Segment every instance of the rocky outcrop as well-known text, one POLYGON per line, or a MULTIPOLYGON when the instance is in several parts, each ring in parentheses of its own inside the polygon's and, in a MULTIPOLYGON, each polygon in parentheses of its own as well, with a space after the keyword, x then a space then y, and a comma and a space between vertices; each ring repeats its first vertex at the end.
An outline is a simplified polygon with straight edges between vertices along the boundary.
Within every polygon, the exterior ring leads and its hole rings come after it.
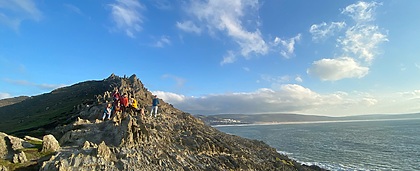
MULTIPOLYGON (((22 144, 26 143, 22 139, 0 132, 0 159, 11 160, 19 153, 18 149, 19 150, 24 148, 22 144)), ((24 156, 24 154, 20 154, 20 156, 24 156)))
POLYGON ((0 165, 0 171, 8 171, 8 168, 5 166, 0 165))
POLYGON ((319 167, 312 168, 304 166, 276 152, 276 149, 270 147, 261 141, 251 140, 232 135, 228 135, 206 125, 200 120, 187 113, 185 113, 162 101, 159 111, 160 115, 156 118, 142 115, 138 111, 132 110, 113 116, 113 120, 98 120, 106 103, 112 101, 111 97, 112 89, 118 89, 122 93, 127 93, 134 95, 141 107, 149 106, 153 96, 134 75, 128 78, 122 78, 112 75, 104 81, 110 83, 110 90, 96 96, 96 102, 88 107, 81 108, 78 117, 74 123, 61 126, 51 133, 59 137, 62 148, 48 161, 43 163, 41 170, 167 170, 287 170, 315 170, 319 167))
POLYGON ((59 142, 57 141, 53 135, 45 135, 43 138, 42 147, 42 151, 40 152, 46 152, 44 153, 51 152, 57 152, 60 148, 59 142))

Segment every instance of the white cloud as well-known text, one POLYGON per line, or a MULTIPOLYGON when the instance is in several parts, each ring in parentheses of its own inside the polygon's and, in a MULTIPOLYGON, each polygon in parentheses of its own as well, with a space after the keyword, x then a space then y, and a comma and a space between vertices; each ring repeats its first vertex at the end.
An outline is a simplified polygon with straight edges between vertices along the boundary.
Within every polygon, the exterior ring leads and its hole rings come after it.
POLYGON ((275 38, 273 44, 272 42, 272 46, 276 47, 280 46, 280 53, 283 57, 288 58, 289 58, 294 55, 295 45, 296 42, 300 41, 301 37, 301 34, 299 34, 294 37, 289 39, 290 40, 283 40, 277 37, 275 38))
POLYGON ((3 99, 9 98, 12 96, 8 93, 0 92, 0 100, 3 99))
POLYGON ((175 103, 176 104, 186 102, 187 97, 183 95, 180 95, 175 93, 159 91, 153 91, 152 94, 157 95, 157 97, 162 99, 173 104, 175 103))
POLYGON ((303 82, 303 79, 299 76, 298 75, 295 79, 295 81, 299 82, 299 83, 303 82))
POLYGON ((376 48, 380 43, 388 41, 387 36, 380 32, 378 26, 370 25, 357 25, 352 27, 347 30, 344 39, 339 39, 338 41, 341 45, 344 52, 354 55, 364 60, 369 63, 374 59, 377 54, 376 48))
POLYGON ((327 25, 325 22, 318 25, 313 25, 310 30, 313 35, 314 40, 325 37, 335 30, 343 28, 345 29, 344 35, 337 38, 337 45, 335 46, 342 50, 342 54, 338 58, 332 59, 323 59, 313 62, 312 66, 306 72, 320 78, 323 80, 338 80, 346 78, 361 78, 367 75, 372 61, 379 54, 378 47, 380 43, 388 41, 387 35, 382 33, 380 28, 374 24, 375 18, 374 16, 376 7, 381 4, 374 2, 361 2, 347 6, 341 13, 347 15, 353 19, 355 24, 351 26, 347 26, 346 22, 338 22, 327 25))
POLYGON ((367 2, 359 1, 358 3, 352 4, 348 6, 344 9, 342 11, 343 14, 346 14, 350 16, 354 20, 357 22, 367 22, 371 21, 375 19, 374 14, 375 9, 378 5, 382 5, 381 3, 373 2, 367 2))
POLYGON ((347 57, 340 57, 342 58, 330 59, 323 59, 313 62, 312 67, 307 70, 307 73, 318 77, 322 80, 327 81, 325 80, 333 81, 342 79, 347 78, 361 78, 368 74, 369 68, 367 67, 360 66, 360 64, 356 62, 353 58, 347 57))
POLYGON ((154 47, 157 47, 162 48, 166 46, 166 45, 170 45, 171 43, 170 38, 167 36, 163 35, 154 45, 154 47))
POLYGON ((339 31, 345 27, 347 23, 343 22, 332 22, 329 24, 323 22, 319 24, 314 24, 311 26, 309 31, 312 35, 312 40, 317 41, 327 38, 334 35, 337 31, 339 31))
POLYGON ((191 21, 186 21, 182 22, 177 22, 176 27, 186 32, 190 32, 198 34, 202 34, 201 33, 202 30, 198 27, 191 21))
MULTIPOLYGON (((264 55, 268 53, 270 48, 264 40, 260 31, 258 28, 258 17, 252 16, 258 14, 258 9, 259 7, 258 0, 233 0, 229 1, 215 0, 203 1, 195 0, 191 0, 189 4, 184 8, 188 14, 194 18, 194 24, 192 21, 182 22, 177 22, 177 27, 184 31, 198 33, 205 30, 211 35, 219 33, 228 37, 233 42, 238 45, 240 49, 238 53, 239 54, 246 58, 250 58, 251 55, 264 55), (254 26, 256 28, 248 29, 244 23, 254 26), (193 27, 186 27, 191 26, 193 27)), ((225 59, 232 59, 225 57, 221 63, 225 64, 233 62, 225 59)))
POLYGON ((294 84, 283 84, 274 89, 262 88, 252 92, 244 92, 220 94, 213 94, 200 97, 190 97, 173 93, 160 91, 152 92, 167 102, 182 110, 195 114, 207 114, 230 113, 293 113, 316 114, 329 115, 333 116, 355 114, 365 114, 374 111, 381 111, 377 107, 383 105, 382 102, 371 95, 362 93, 354 93, 338 92, 327 94, 321 94, 300 85, 294 84))
POLYGON ((40 84, 31 82, 24 80, 18 80, 4 79, 4 81, 5 81, 12 84, 26 86, 30 86, 35 87, 46 90, 51 90, 63 87, 68 85, 62 84, 44 84, 46 83, 40 84))
POLYGON ((27 0, 11 1, 3 0, 5 1, 0 1, 0 23, 1 23, 8 26, 15 30, 18 30, 20 25, 22 21, 27 20, 32 20, 37 21, 41 20, 42 16, 42 12, 37 8, 35 3, 31 0, 27 0))
POLYGON ((226 55, 224 56, 222 61, 221 61, 220 65, 223 65, 235 62, 236 60, 236 56, 233 51, 228 51, 226 55))
POLYGON ((142 28, 141 25, 143 22, 143 18, 144 18, 141 13, 145 8, 141 3, 136 0, 116 0, 116 2, 112 4, 108 4, 112 9, 111 15, 114 22, 115 22, 116 26, 117 29, 122 31, 130 37, 133 38, 135 37, 135 33, 141 31, 142 28))
POLYGON ((172 8, 172 4, 170 3, 173 1, 167 0, 151 0, 154 4, 155 7, 162 10, 168 10, 172 8))

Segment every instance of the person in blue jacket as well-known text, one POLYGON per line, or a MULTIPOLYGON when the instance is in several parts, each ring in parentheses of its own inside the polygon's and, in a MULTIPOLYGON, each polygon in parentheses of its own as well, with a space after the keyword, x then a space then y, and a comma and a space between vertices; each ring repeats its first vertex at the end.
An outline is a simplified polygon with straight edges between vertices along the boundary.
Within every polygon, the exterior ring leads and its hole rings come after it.
POLYGON ((158 100, 157 95, 154 95, 154 97, 152 103, 152 109, 150 114, 152 118, 153 114, 154 112, 154 117, 156 117, 158 113, 159 98, 158 100))

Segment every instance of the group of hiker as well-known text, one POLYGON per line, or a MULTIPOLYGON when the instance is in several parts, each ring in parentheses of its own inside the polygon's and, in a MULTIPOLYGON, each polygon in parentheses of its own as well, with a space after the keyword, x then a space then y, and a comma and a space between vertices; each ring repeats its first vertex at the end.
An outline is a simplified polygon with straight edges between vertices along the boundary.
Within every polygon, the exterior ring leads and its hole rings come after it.
MULTIPOLYGON (((138 112, 143 116, 145 115, 145 111, 144 107, 139 108, 137 100, 134 98, 134 94, 129 97, 127 93, 124 93, 122 96, 119 92, 117 88, 112 95, 113 101, 113 102, 108 103, 104 111, 102 119, 103 120, 107 119, 110 120, 112 115, 113 116, 114 116, 120 112, 124 113, 128 111, 129 110, 133 111, 138 112)), ((158 110, 159 100, 155 94, 152 103, 152 108, 150 112, 150 116, 152 117, 154 112, 154 117, 156 117, 158 113, 158 110)))

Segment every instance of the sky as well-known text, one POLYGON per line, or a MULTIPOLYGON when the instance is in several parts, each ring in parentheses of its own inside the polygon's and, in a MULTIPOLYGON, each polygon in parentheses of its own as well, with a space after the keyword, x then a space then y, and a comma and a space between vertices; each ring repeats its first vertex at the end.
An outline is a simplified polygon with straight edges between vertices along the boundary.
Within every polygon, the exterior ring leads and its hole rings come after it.
POLYGON ((291 113, 332 116, 344 116, 366 114, 396 114, 420 112, 420 19, 419 0, 340 1, 334 0, 312 1, 304 0, 103 0, 73 0, 51 1, 20 0, 14 1, 0 0, 0 99, 21 96, 33 96, 49 92, 57 88, 89 80, 102 80, 114 73, 120 76, 136 74, 146 87, 160 98, 180 109, 193 114, 250 113, 291 113))

